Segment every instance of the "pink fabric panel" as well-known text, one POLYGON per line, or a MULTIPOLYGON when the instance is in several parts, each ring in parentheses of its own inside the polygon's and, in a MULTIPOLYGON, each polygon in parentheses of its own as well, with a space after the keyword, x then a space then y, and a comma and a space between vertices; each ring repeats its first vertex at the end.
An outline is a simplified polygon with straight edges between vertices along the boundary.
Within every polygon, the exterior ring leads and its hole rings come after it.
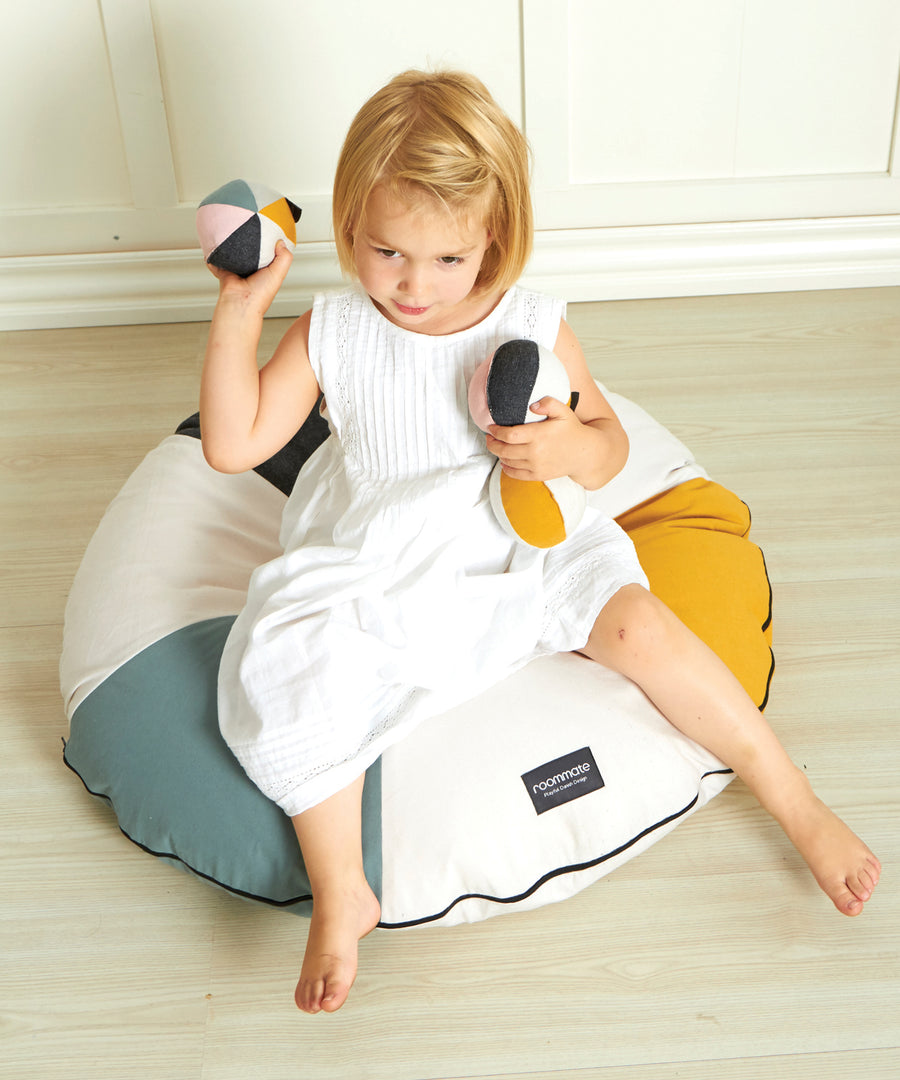
POLYGON ((251 218, 255 216, 254 212, 238 206, 215 203, 201 206, 197 212, 196 226, 205 259, 233 232, 251 218))

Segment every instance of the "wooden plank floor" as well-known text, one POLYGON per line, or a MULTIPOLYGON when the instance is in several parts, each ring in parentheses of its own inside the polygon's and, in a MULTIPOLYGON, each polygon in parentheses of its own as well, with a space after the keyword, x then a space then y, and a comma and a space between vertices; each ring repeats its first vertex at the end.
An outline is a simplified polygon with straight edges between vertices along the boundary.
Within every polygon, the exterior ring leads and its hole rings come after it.
MULTIPOLYGON (((569 309, 599 379, 642 404, 688 443, 711 474, 749 502, 775 590, 776 676, 768 715, 821 794, 870 842, 886 866, 879 893, 861 919, 836 914, 779 833, 738 782, 650 851, 564 904, 459 928, 374 933, 362 947, 362 972, 347 1007, 334 1017, 304 1017, 291 1002, 307 924, 286 913, 251 907, 159 863, 133 847, 61 763, 65 727, 56 673, 66 592, 101 511, 144 453, 194 409, 206 327, 200 324, 11 333, 0 337, 0 574, 0 829, 0 957, 0 1076, 41 1080, 291 1080, 506 1078, 510 1080, 781 1080, 900 1076, 900 828, 898 824, 900 652, 900 289, 592 304, 569 309)), ((273 343, 285 326, 273 321, 265 330, 273 343)))

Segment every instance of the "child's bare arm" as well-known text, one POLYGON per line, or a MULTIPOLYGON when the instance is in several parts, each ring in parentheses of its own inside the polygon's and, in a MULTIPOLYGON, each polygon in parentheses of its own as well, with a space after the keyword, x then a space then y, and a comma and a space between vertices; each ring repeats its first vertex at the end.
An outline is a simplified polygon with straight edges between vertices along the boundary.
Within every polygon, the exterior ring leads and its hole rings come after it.
POLYGON ((258 371, 257 354, 263 318, 284 279, 293 257, 285 245, 279 244, 273 263, 245 280, 221 270, 213 270, 220 283, 220 293, 212 321, 201 380, 200 401, 201 436, 205 456, 212 466, 222 472, 240 472, 257 466, 286 444, 307 416, 318 395, 318 387, 308 357, 309 315, 303 316, 288 331, 269 362, 258 371))
POLYGON ((580 395, 575 411, 551 398, 546 398, 533 408, 534 413, 548 417, 545 421, 508 427, 492 426, 488 431, 487 448, 499 457, 506 472, 517 479, 546 480, 567 475, 589 490, 599 489, 622 470, 628 455, 628 439, 613 410, 591 376, 580 344, 569 326, 563 320, 554 350, 567 369, 572 390, 580 395))

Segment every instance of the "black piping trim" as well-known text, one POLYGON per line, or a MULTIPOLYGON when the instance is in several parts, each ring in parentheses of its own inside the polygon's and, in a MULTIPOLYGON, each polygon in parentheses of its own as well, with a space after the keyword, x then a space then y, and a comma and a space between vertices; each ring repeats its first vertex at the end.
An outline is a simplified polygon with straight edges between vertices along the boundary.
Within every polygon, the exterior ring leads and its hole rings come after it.
MULTIPOLYGON (((439 913, 417 919, 394 923, 379 922, 378 926, 387 929, 402 929, 422 925, 439 920, 445 916, 458 904, 470 899, 478 899, 500 904, 509 905, 517 903, 529 897, 550 880, 565 874, 578 872, 598 866, 632 847, 645 837, 686 814, 695 807, 700 797, 698 793, 685 807, 643 830, 630 840, 614 850, 588 862, 561 867, 549 872, 536 881, 531 887, 514 896, 508 897, 500 897, 479 893, 470 893, 459 896, 439 913)), ((702 775, 701 780, 713 775, 731 775, 733 770, 725 768, 718 770, 712 770, 702 775)))
MULTIPOLYGON (((459 896, 438 913, 417 919, 400 922, 380 921, 377 926, 384 929, 403 929, 435 922, 447 915, 458 904, 470 899, 479 899, 503 905, 512 905, 529 897, 550 880, 568 873, 577 872, 595 867, 615 857, 633 846, 646 836, 685 815, 698 803, 699 793, 685 807, 644 830, 616 849, 594 860, 558 868, 545 874, 529 888, 517 895, 509 897, 500 897, 479 893, 467 893, 459 896)), ((281 901, 238 889, 198 870, 173 853, 158 852, 137 840, 119 825, 119 829, 127 839, 148 854, 180 863, 193 874, 235 895, 279 908, 285 908, 299 903, 312 901, 312 894, 281 901)), ((112 806, 112 801, 107 796, 92 790, 74 767, 65 757, 65 740, 63 740, 64 749, 63 762, 81 781, 87 792, 112 806)), ((728 768, 708 771, 701 777, 701 781, 712 775, 730 775, 732 770, 728 768)))
POLYGON ((769 590, 769 594, 768 615, 762 626, 763 631, 767 631, 772 622, 773 612, 773 591, 770 578, 769 577, 764 553, 759 549, 763 564, 763 568, 769 590))
MULTIPOLYGON (((119 830, 127 839, 143 851, 156 857, 180 863, 192 874, 217 886, 228 892, 246 899, 257 901, 276 908, 286 908, 302 902, 312 902, 312 894, 305 894, 285 900, 278 900, 239 889, 197 869, 174 853, 157 851, 151 848, 134 838, 119 824, 119 830)), ((78 777, 89 794, 104 801, 114 810, 112 800, 106 795, 92 790, 81 775, 66 758, 64 751, 63 756, 64 764, 78 777)))
MULTIPOLYGON (((769 591, 768 614, 760 629, 765 633, 772 624, 773 614, 773 590, 767 567, 764 552, 757 546, 763 565, 763 570, 769 591)), ((775 662, 774 651, 770 648, 771 663, 766 682, 766 686, 762 702, 758 705, 759 711, 764 711, 768 703, 771 689, 771 685, 775 670, 775 662)), ((752 513, 748 504, 741 500, 747 511, 749 521, 752 528, 752 513)), ((749 537, 750 527, 744 535, 745 539, 749 537)))
MULTIPOLYGON (((768 615, 761 628, 764 633, 771 627, 773 616, 773 590, 768 572, 764 553, 758 548, 762 562, 764 575, 768 584, 769 596, 768 615)), ((769 648, 771 660, 770 667, 766 682, 765 692, 762 701, 758 707, 761 712, 765 710, 768 703, 775 669, 775 658, 773 648, 769 648)))

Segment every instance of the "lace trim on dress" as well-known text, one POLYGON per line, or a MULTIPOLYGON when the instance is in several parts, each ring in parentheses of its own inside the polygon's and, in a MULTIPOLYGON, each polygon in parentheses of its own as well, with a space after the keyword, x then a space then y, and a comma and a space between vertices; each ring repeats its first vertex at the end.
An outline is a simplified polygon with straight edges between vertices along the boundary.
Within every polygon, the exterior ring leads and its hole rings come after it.
POLYGON ((536 336, 538 316, 538 297, 534 292, 527 291, 523 293, 524 309, 525 337, 532 340, 536 340, 536 336))
MULTIPOLYGON (((586 583, 607 578, 607 593, 600 597, 601 603, 591 617, 591 626, 587 627, 588 634, 604 606, 618 590, 625 585, 639 580, 623 566, 622 559, 613 552, 608 554, 600 552, 593 554, 575 566, 562 582, 546 605, 540 637, 540 642, 546 642, 554 625, 559 625, 561 612, 565 609, 571 611, 577 610, 577 600, 586 594, 586 583)), ((554 651, 561 651, 557 645, 554 651)), ((574 645, 570 648, 581 647, 574 645)))
POLYGON ((356 460, 358 437, 351 419, 350 400, 348 385, 347 360, 347 345, 349 330, 350 315, 354 294, 346 293, 339 297, 336 321, 336 351, 338 360, 336 378, 337 391, 340 404, 339 415, 342 419, 341 441, 345 454, 352 460, 356 460))
POLYGON ((266 794, 273 802, 281 802, 292 792, 308 783, 324 773, 351 763, 364 755, 368 748, 402 720, 410 700, 416 693, 416 689, 412 688, 407 690, 385 717, 370 730, 358 746, 339 761, 331 760, 317 765, 301 772, 295 772, 290 776, 270 781, 266 786, 266 794))

